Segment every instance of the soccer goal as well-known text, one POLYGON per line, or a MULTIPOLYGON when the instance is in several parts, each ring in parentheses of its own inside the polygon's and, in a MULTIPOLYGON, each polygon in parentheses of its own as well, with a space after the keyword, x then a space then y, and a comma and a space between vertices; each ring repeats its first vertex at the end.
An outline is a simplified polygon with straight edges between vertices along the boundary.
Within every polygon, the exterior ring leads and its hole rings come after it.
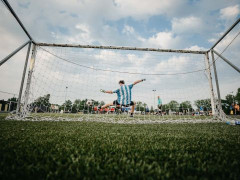
MULTIPOLYGON (((160 49, 146 48, 103 46, 78 45, 66 44, 57 44, 37 43, 33 44, 29 67, 24 87, 21 96, 21 101, 16 115, 8 116, 12 119, 31 120, 70 121, 93 121, 113 123, 191 123, 214 122, 222 122, 228 120, 225 114, 222 110, 220 92, 217 75, 216 66, 222 67, 219 63, 219 58, 227 51, 229 47, 240 34, 235 32, 230 37, 228 42, 223 42, 224 46, 220 42, 217 46, 225 48, 208 51, 160 49), (143 79, 147 80, 133 86, 130 93, 128 95, 135 104, 134 111, 130 105, 120 104, 113 104, 118 98, 116 93, 111 94, 103 93, 106 91, 114 91, 120 88, 119 81, 124 80, 126 85, 132 85, 134 82, 143 79), (112 105, 104 108, 104 105, 109 103, 112 105), (214 59, 214 54, 218 57, 214 59), (130 116, 132 111, 133 117, 130 116)), ((222 76, 223 72, 218 72, 219 76, 222 76)), ((238 82, 234 82, 237 88, 238 82)))
POLYGON ((177 122, 208 122, 221 119, 217 107, 213 86, 210 60, 207 51, 179 50, 167 50, 144 48, 138 48, 103 46, 83 46, 75 45, 45 44, 41 43, 33 47, 27 79, 19 111, 19 118, 24 119, 28 118, 38 120, 80 120, 114 122, 140 122, 144 123, 177 122), (131 108, 125 105, 113 105, 106 108, 99 108, 99 106, 112 102, 118 98, 116 94, 107 94, 100 91, 102 89, 112 91, 119 89, 119 80, 124 80, 126 84, 130 85, 141 79, 147 79, 144 82, 134 85, 131 92, 132 99, 136 104, 134 110, 133 118, 129 116, 131 108), (158 104, 158 99, 161 99, 161 104, 158 104))

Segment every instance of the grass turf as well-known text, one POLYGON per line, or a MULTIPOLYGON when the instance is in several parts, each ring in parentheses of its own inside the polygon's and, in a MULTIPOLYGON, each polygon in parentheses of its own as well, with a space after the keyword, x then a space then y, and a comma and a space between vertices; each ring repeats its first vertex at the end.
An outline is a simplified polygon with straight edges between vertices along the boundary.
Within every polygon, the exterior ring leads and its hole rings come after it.
POLYGON ((90 122, 42 122, 16 121, 4 120, 4 115, 0 115, 0 179, 75 179, 79 178, 108 179, 122 178, 129 179, 149 178, 166 179, 238 179, 240 176, 240 127, 218 123, 204 124, 151 124, 145 125, 137 124, 133 125, 113 124, 90 122))

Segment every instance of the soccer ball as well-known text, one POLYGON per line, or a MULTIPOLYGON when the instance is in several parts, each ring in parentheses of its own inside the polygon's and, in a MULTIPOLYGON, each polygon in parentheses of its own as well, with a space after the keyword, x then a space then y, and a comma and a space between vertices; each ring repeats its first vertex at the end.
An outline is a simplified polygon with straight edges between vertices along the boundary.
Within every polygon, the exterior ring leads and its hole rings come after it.
POLYGON ((93 105, 93 101, 91 100, 87 100, 86 105, 91 106, 93 105))

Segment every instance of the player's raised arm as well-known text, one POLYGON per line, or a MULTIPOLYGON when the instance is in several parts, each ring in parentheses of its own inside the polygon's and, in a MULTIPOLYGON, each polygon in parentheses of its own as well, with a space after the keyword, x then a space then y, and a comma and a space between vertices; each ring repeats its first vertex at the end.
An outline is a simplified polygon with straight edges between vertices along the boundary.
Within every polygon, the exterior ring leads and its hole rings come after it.
POLYGON ((102 89, 100 91, 104 93, 113 94, 113 91, 106 91, 102 89))
POLYGON ((138 80, 133 83, 133 85, 135 85, 146 80, 147 79, 140 79, 142 80, 138 80))

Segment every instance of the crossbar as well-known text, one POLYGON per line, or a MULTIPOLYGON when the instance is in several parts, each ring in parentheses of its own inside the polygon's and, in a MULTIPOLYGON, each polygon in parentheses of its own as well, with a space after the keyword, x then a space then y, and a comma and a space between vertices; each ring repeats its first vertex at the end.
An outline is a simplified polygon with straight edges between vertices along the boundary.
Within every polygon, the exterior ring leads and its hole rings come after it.
POLYGON ((40 43, 36 43, 36 45, 41 46, 61 47, 81 48, 85 48, 102 49, 109 49, 124 50, 128 50, 143 51, 147 51, 164 52, 182 53, 203 54, 206 54, 207 51, 202 51, 184 50, 180 50, 166 49, 148 48, 129 47, 111 46, 103 46, 87 45, 83 45, 65 44, 58 44, 40 43))
POLYGON ((30 40, 28 41, 21 46, 19 47, 6 57, 1 61, 0 62, 0 67, 2 65, 7 61, 18 52, 28 44, 32 41, 30 40))
POLYGON ((219 53, 214 50, 211 50, 222 59, 227 63, 233 68, 240 73, 240 69, 229 61, 228 59, 223 56, 219 53))

